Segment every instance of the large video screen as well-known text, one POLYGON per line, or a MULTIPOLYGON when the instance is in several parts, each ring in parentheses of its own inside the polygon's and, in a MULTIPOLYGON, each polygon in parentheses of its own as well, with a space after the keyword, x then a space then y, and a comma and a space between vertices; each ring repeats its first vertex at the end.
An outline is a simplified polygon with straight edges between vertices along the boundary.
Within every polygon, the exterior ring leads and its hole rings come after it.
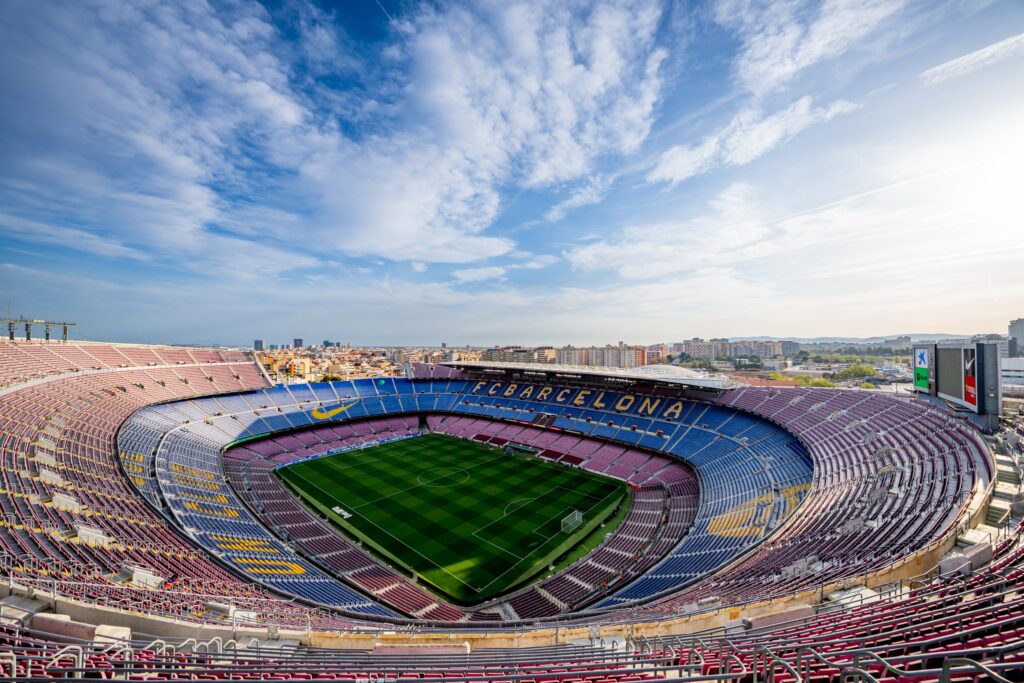
POLYGON ((963 374, 964 400, 968 404, 976 411, 978 406, 977 387, 977 361, 975 349, 963 349, 963 374))
POLYGON ((929 392, 931 379, 930 372, 932 365, 932 360, 928 348, 924 347, 914 348, 914 356, 913 360, 914 368, 914 385, 915 391, 929 392))
POLYGON ((963 353, 961 348, 938 348, 937 353, 937 392, 947 398, 951 398, 960 401, 964 399, 963 353))

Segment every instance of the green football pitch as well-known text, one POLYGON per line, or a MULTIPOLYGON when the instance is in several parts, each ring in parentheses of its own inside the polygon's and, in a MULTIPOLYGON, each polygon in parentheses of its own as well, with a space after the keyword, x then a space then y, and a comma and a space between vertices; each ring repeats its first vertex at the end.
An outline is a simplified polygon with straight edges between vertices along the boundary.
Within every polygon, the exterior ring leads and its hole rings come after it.
POLYGON ((430 434, 292 464, 276 471, 304 500, 391 563, 419 577, 442 596, 459 604, 472 604, 498 596, 529 581, 606 521, 627 498, 628 489, 623 482, 528 456, 510 455, 501 450, 454 437, 430 434), (562 520, 576 509, 583 514, 583 523, 573 531, 563 531, 562 520))

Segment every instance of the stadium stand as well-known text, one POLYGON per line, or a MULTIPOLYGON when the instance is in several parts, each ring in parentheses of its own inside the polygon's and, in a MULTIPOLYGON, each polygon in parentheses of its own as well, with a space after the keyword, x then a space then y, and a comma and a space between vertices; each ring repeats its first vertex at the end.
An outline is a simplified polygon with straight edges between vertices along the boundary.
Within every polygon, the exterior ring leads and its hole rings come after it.
MULTIPOLYGON (((191 530, 194 539, 212 552, 224 554, 224 534, 263 539, 267 559, 290 562, 303 569, 300 581, 284 575, 258 575, 253 578, 286 592, 330 605, 305 589, 312 570, 234 500, 232 491, 219 488, 213 493, 231 500, 228 512, 181 488, 181 473, 171 467, 188 468, 192 476, 220 482, 226 478, 216 454, 233 441, 284 430, 297 430, 315 422, 318 409, 333 422, 348 422, 373 415, 448 410, 482 417, 428 418, 427 425, 450 434, 500 445, 513 441, 529 443, 547 457, 622 478, 637 485, 656 486, 678 494, 671 526, 644 519, 658 513, 638 508, 620 534, 602 548, 602 555, 554 581, 554 595, 542 585, 510 598, 507 604, 513 619, 552 616, 577 605, 580 598, 615 590, 668 554, 661 566, 635 583, 623 601, 675 588, 697 579, 751 546, 793 512, 806 491, 811 469, 802 446, 777 427, 711 405, 679 400, 675 410, 681 420, 662 422, 634 415, 625 419, 620 412, 589 409, 554 420, 585 434, 584 438, 497 420, 522 422, 549 407, 543 401, 495 399, 473 395, 474 383, 457 379, 414 386, 409 380, 385 379, 277 387, 249 395, 203 399, 142 409, 121 429, 120 450, 143 460, 143 469, 157 473, 141 487, 156 505, 155 489, 162 489, 181 525, 191 530), (680 458, 693 466, 702 482, 704 499, 694 521, 689 518, 696 496, 695 478, 680 474, 680 458), (625 440, 664 447, 674 458, 656 455, 620 444, 625 440), (739 522, 747 525, 741 533, 721 531, 739 522), (566 581, 579 585, 580 591, 571 590, 566 581), (659 481, 662 470, 671 482, 659 481), (749 476, 734 477, 740 468, 749 476)), ((303 443, 290 433, 275 440, 303 455, 303 443)), ((568 401, 580 390, 561 387, 547 391, 568 401)), ((619 403, 619 395, 604 396, 611 406, 619 403)))
MULTIPOLYGON (((990 456, 980 438, 960 422, 931 407, 865 392, 782 389, 744 388, 724 395, 724 405, 755 411, 775 421, 808 443, 815 463, 814 494, 797 521, 758 548, 753 556, 718 576, 705 587, 731 602, 795 593, 804 588, 876 570, 929 545, 963 521, 968 501, 981 498, 994 482, 990 456)), ((695 599, 696 592, 672 597, 677 604, 695 599)))
MULTIPOLYGON (((635 571, 615 573, 622 563, 606 564, 594 557, 567 573, 508 599, 506 617, 524 619, 556 615, 596 592, 608 594, 596 607, 608 608, 672 592, 667 604, 646 608, 655 611, 692 603, 695 593, 712 589, 720 600, 741 601, 860 574, 926 547, 958 522, 968 500, 988 485, 992 474, 978 439, 931 409, 882 398, 884 410, 858 405, 869 398, 855 392, 828 392, 821 398, 812 391, 793 395, 800 407, 787 400, 765 416, 792 430, 787 432, 754 415, 766 400, 780 402, 776 394, 754 397, 747 388, 724 398, 720 406, 685 400, 676 400, 672 418, 662 420, 595 407, 620 406, 620 394, 603 395, 601 406, 575 400, 579 391, 596 400, 591 390, 556 386, 547 393, 574 407, 554 414, 548 401, 509 397, 468 380, 431 381, 414 386, 410 381, 388 379, 269 389, 253 395, 191 401, 189 406, 160 406, 140 411, 121 432, 128 439, 135 421, 153 421, 154 414, 177 410, 179 414, 150 435, 177 459, 190 449, 205 449, 205 455, 190 456, 216 469, 214 454, 233 440, 312 425, 314 411, 341 408, 329 421, 352 424, 373 415, 449 412, 426 420, 431 429, 496 445, 519 441, 536 447, 546 457, 621 477, 643 486, 672 463, 663 456, 637 448, 653 446, 692 465, 701 481, 701 503, 692 522, 683 514, 674 528, 687 531, 679 544, 669 535, 658 552, 638 552, 651 542, 631 525, 601 550, 622 550, 635 571), (895 449, 922 428, 934 430, 935 447, 944 446, 942 461, 930 459, 928 446, 918 446, 920 458, 895 449), (699 583, 693 593, 679 592, 754 547, 782 527, 786 530, 758 548, 756 557, 707 583, 699 583), (810 490, 813 465, 817 480, 804 524, 784 524, 810 490), (901 531, 875 543, 871 529, 893 517, 904 521, 901 531), (865 441, 874 445, 852 468, 837 445, 848 442, 865 451, 865 441), (532 426, 538 415, 553 415, 557 432, 532 426), (932 493, 928 505, 913 508, 925 488, 932 493), (169 440, 165 434, 178 425, 186 425, 169 440), (180 437, 193 445, 171 448, 180 437)), ((276 537, 241 510, 238 519, 217 517, 217 530, 261 534, 275 557, 283 551, 276 537)), ((295 433, 273 439, 289 459, 314 453, 295 433)), ((376 576, 359 587, 375 592, 384 589, 376 576)), ((219 553, 221 540, 207 537, 206 547, 219 553)), ((270 584, 283 589, 290 579, 275 576, 270 584)), ((205 476, 223 481, 223 471, 206 470, 205 476)), ((181 509, 181 518, 192 519, 195 512, 181 509)), ((287 560, 308 569, 296 555, 287 560)))
POLYGON ((983 553, 962 556, 945 575, 929 566, 980 518, 997 479, 991 454, 976 432, 938 408, 869 392, 787 388, 739 388, 708 401, 664 385, 611 390, 594 380, 544 386, 476 376, 445 366, 415 367, 409 377, 271 387, 249 353, 114 344, 0 343, 0 549, 9 592, 77 607, 74 615, 164 615, 203 628, 170 644, 123 635, 107 641, 66 615, 0 612, 0 668, 14 676, 242 679, 421 679, 602 683, 700 675, 712 680, 834 681, 851 672, 880 681, 1024 680, 1024 619, 1020 596, 1024 554, 1019 526, 983 553), (280 464, 417 434, 433 430, 496 446, 523 443, 547 459, 617 477, 634 485, 634 504, 622 526, 583 561, 480 612, 449 606, 349 543, 287 493, 270 473, 280 464), (471 654, 383 654, 312 646, 313 633, 357 633, 376 624, 400 639, 427 629, 521 629, 544 629, 545 623, 626 639, 626 650, 579 647, 483 649, 471 654), (885 589, 853 604, 824 600, 826 592, 884 582, 885 589), (223 626, 251 640, 201 637, 223 626), (302 641, 282 649, 278 636, 302 641))
POLYGON ((1024 549, 1019 531, 999 544, 992 565, 969 576, 931 576, 901 583, 892 595, 869 603, 826 610, 766 628, 729 627, 680 636, 634 637, 621 650, 581 646, 484 650, 468 654, 375 654, 370 651, 305 647, 275 650, 214 641, 175 647, 161 641, 127 643, 116 647, 86 642, 69 651, 42 628, 0 627, 0 645, 6 654, 3 665, 16 676, 41 678, 118 676, 133 680, 167 680, 181 676, 210 680, 416 680, 438 678, 456 682, 531 680, 564 683, 628 682, 680 677, 722 681, 755 680, 830 682, 847 678, 882 682, 1020 680, 1024 672, 1024 612, 1020 608, 1019 590, 1024 572, 1024 549))
MULTIPOLYGON (((28 369, 7 376, 32 379, 26 384, 9 387, 0 394, 0 422, 3 488, 0 492, 0 546, 5 573, 29 585, 45 585, 66 595, 120 607, 199 619, 220 618, 210 605, 231 604, 244 608, 272 604, 271 612, 287 604, 230 573, 182 539, 177 530, 143 504, 119 467, 115 438, 121 422, 143 405, 205 394, 266 386, 265 377, 249 355, 209 350, 200 363, 185 349, 76 345, 0 344, 7 357, 27 358, 28 369), (179 577, 176 595, 160 595, 143 577, 179 577), (64 364, 51 361, 51 357, 70 359, 64 364)), ((129 477, 141 477, 141 463, 130 458, 123 464, 129 477)))
POLYGON ((280 480, 272 475, 273 468, 302 459, 418 434, 418 419, 402 417, 320 427, 305 431, 250 443, 227 450, 224 455, 224 465, 227 477, 259 519, 276 532, 278 537, 296 544, 329 573, 338 578, 344 578, 379 601, 413 617, 442 621, 458 621, 465 616, 463 612, 421 589, 376 561, 336 532, 329 523, 313 513, 282 486, 280 480))

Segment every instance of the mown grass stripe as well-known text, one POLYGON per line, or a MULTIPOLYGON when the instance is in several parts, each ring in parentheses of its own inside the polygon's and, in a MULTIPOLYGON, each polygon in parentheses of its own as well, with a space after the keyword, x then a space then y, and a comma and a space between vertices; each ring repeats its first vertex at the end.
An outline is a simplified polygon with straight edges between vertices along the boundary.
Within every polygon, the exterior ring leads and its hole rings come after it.
POLYGON ((582 528, 574 535, 560 532, 560 519, 572 509, 589 511, 588 516, 609 517, 626 498, 626 486, 620 481, 532 458, 506 455, 493 448, 443 435, 428 435, 298 463, 279 470, 279 475, 312 504, 350 534, 368 543, 389 561, 423 578, 448 599, 465 604, 492 598, 529 579, 556 557, 550 556, 556 548, 561 555, 587 534, 582 528), (331 511, 337 505, 353 516, 345 519, 331 511))

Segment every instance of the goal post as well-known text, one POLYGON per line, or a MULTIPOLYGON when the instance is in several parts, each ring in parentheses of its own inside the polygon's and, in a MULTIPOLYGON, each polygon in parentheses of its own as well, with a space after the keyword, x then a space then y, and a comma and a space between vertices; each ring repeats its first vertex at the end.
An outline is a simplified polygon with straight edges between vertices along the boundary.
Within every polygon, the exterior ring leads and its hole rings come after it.
POLYGON ((564 517, 561 522, 561 531, 564 533, 571 533, 581 526, 583 522, 583 514, 578 510, 574 510, 564 517))
POLYGON ((511 455, 522 455, 539 456, 540 450, 534 447, 523 444, 512 442, 507 442, 503 448, 506 454, 511 455))

